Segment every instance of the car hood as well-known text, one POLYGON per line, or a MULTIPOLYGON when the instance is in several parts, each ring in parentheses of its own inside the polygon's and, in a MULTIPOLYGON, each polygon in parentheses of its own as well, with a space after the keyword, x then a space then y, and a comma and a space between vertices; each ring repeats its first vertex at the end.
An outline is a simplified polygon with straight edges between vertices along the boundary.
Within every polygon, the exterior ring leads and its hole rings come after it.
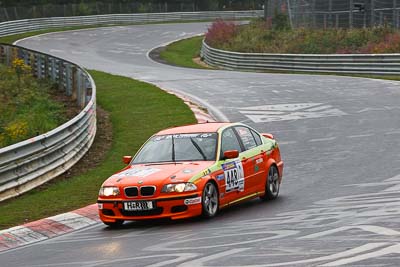
POLYGON ((206 161, 200 162, 189 162, 179 163, 157 164, 148 164, 132 165, 115 174, 106 180, 103 185, 108 186, 118 186, 149 185, 160 185, 168 183, 172 183, 187 182, 190 178, 206 170, 215 163, 214 162, 206 161))

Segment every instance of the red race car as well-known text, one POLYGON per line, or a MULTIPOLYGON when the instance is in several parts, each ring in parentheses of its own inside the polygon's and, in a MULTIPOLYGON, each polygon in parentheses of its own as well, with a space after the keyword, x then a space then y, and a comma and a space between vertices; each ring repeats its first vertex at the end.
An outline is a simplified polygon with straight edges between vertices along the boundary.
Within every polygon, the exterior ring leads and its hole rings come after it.
POLYGON ((249 126, 239 123, 204 123, 172 128, 161 131, 151 137, 134 156, 124 156, 123 161, 128 164, 126 168, 115 174, 105 181, 99 191, 98 204, 100 219, 108 226, 119 226, 126 220, 139 220, 159 218, 179 219, 195 216, 214 217, 220 209, 239 202, 257 197, 264 199, 274 199, 278 196, 283 170, 283 163, 277 143, 272 134, 261 134, 249 126))

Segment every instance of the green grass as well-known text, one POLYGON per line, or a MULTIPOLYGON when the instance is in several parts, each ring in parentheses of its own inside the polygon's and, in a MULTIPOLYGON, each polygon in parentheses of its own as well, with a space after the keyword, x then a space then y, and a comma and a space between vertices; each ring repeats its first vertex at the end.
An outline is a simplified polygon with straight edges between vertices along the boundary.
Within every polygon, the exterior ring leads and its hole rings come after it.
POLYGON ((205 68, 193 62, 193 58, 199 57, 203 36, 199 36, 191 38, 175 42, 167 46, 165 50, 160 53, 160 57, 168 63, 174 65, 183 67, 196 68, 205 68))
POLYGON ((97 103, 103 108, 109 112, 113 128, 113 141, 112 146, 104 161, 96 168, 76 177, 69 179, 53 182, 39 189, 35 189, 17 198, 2 202, 0 206, 0 229, 11 227, 22 223, 65 212, 90 204, 95 203, 99 188, 103 181, 115 172, 124 166, 121 160, 122 155, 133 155, 145 140, 154 133, 167 127, 191 123, 195 123, 194 115, 188 107, 177 97, 167 93, 154 86, 127 78, 96 71, 90 71, 97 85, 97 103))
POLYGON ((63 105, 53 99, 51 95, 55 92, 52 84, 48 81, 35 79, 30 73, 32 71, 21 61, 17 60, 13 62, 14 67, 6 67, 0 64, 0 101, 2 104, 0 106, 0 148, 28 139, 51 130, 55 128, 66 121, 63 105))

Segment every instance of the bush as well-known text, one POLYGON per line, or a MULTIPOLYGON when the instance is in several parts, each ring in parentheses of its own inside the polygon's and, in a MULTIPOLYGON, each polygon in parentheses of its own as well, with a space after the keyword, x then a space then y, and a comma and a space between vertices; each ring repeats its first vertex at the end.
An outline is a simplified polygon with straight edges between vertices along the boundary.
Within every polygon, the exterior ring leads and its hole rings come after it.
POLYGON ((210 27, 209 31, 206 35, 206 39, 207 43, 214 47, 226 50, 242 52, 284 53, 324 54, 337 53, 341 54, 352 53, 396 53, 400 52, 400 32, 387 26, 364 29, 311 29, 301 28, 292 30, 288 26, 288 22, 284 14, 279 14, 271 20, 266 21, 259 19, 251 21, 248 25, 236 26, 235 27, 222 21, 218 21, 210 27))
POLYGON ((212 46, 218 46, 223 45, 230 42, 229 41, 236 35, 237 31, 237 25, 232 22, 227 22, 220 19, 218 19, 209 27, 205 37, 207 43, 212 46))
POLYGON ((15 59, 10 69, 0 65, 0 148, 35 136, 46 132, 55 128, 66 120, 63 114, 63 107, 59 104, 51 99, 51 94, 52 85, 47 81, 35 79, 30 73, 31 71, 30 67, 24 64, 23 60, 15 59))

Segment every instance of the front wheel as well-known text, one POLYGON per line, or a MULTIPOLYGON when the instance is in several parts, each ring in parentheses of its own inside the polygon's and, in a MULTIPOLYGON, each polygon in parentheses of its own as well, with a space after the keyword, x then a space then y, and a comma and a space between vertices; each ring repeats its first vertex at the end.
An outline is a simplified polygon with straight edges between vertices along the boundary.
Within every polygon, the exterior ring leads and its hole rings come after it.
POLYGON ((214 217, 217 213, 219 208, 219 204, 218 193, 216 186, 212 182, 208 182, 205 186, 202 195, 202 213, 203 217, 208 218, 214 217))
POLYGON ((260 199, 266 200, 270 200, 275 199, 278 197, 280 186, 279 179, 279 175, 277 167, 275 165, 271 165, 269 169, 268 174, 267 181, 265 187, 265 195, 260 197, 262 198, 260 199))

